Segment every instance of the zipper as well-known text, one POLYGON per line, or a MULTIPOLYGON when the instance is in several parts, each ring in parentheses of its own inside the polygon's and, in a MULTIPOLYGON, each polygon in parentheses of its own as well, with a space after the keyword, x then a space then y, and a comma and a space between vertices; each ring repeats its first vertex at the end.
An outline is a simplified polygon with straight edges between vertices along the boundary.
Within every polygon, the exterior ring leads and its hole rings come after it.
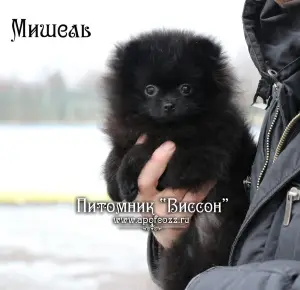
MULTIPOLYGON (((264 174, 267 168, 270 158, 270 141, 272 132, 275 124, 278 118, 280 109, 279 106, 278 101, 279 93, 281 88, 281 84, 277 79, 277 72, 273 70, 268 70, 268 72, 271 78, 273 78, 274 83, 272 89, 272 97, 275 96, 275 101, 277 102, 275 110, 275 114, 272 121, 269 129, 267 134, 266 147, 266 159, 263 167, 260 173, 257 181, 256 188, 258 190, 264 174)), ((229 265, 232 265, 231 261, 233 256, 234 248, 235 248, 240 237, 245 228, 247 227, 251 220, 254 215, 258 212, 259 208, 256 208, 248 218, 244 220, 244 222, 241 227, 232 245, 229 257, 229 265)), ((263 200, 261 205, 264 205, 270 198, 269 196, 263 200)), ((247 183, 250 181, 249 178, 247 183)))
MULTIPOLYGON (((284 215, 283 226, 288 226, 290 222, 291 218, 293 203, 300 200, 300 190, 295 187, 292 187, 288 192, 286 198, 286 202, 285 211, 284 215)), ((289 133, 294 126, 300 119, 300 113, 298 113, 289 123, 285 129, 281 137, 278 145, 275 152, 273 162, 274 163, 278 157, 282 150, 289 133)))
POLYGON ((287 194, 286 201, 285 211, 283 223, 284 226, 288 226, 290 222, 291 218, 293 203, 300 200, 300 191, 298 188, 294 187, 292 187, 288 192, 287 194))
POLYGON ((285 142, 291 130, 297 122, 298 121, 300 120, 300 113, 298 113, 289 123, 285 129, 281 137, 278 145, 276 149, 273 161, 273 163, 275 162, 281 152, 285 142))
MULTIPOLYGON (((266 159, 263 167, 260 173, 257 181, 256 188, 258 190, 264 174, 268 166, 270 159, 270 143, 271 135, 273 131, 274 127, 279 115, 280 110, 279 105, 277 103, 274 116, 269 129, 267 133, 266 144, 266 159)), ((276 95, 275 96, 277 102, 278 96, 280 94, 278 94, 281 84, 282 83, 276 82, 273 86, 273 91, 272 95, 276 95)))

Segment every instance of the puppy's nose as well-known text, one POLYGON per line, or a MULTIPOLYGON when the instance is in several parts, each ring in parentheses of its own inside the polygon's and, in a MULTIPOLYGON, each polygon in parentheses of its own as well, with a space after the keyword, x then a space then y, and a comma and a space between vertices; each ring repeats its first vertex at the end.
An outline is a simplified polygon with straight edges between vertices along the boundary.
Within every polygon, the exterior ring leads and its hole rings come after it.
POLYGON ((175 105, 173 103, 169 102, 167 103, 165 103, 163 107, 165 112, 167 112, 174 111, 175 107, 175 105))

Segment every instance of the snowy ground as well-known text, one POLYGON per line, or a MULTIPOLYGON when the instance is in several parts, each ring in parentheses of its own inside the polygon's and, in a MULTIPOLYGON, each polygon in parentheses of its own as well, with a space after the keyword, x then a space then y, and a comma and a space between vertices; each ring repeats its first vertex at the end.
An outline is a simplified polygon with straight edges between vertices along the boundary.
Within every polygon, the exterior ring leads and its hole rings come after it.
POLYGON ((113 289, 136 290, 146 290, 155 289, 148 275, 146 260, 146 232, 137 229, 127 230, 118 229, 112 222, 112 216, 95 214, 86 215, 76 214, 73 206, 0 206, 1 233, 0 246, 0 290, 13 290, 17 289, 28 290, 83 290, 113 289))

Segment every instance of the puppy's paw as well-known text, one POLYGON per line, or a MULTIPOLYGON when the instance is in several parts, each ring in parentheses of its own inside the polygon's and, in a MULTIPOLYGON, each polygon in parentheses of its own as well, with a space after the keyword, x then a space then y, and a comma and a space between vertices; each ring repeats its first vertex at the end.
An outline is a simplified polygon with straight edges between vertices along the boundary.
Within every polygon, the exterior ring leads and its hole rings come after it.
POLYGON ((136 182, 131 181, 123 177, 120 177, 118 181, 120 194, 123 199, 128 202, 131 202, 135 200, 138 194, 138 187, 136 182))
POLYGON ((123 158, 119 168, 116 175, 117 179, 118 186, 121 198, 125 199, 126 201, 131 202, 135 200, 137 196, 139 191, 138 186, 138 179, 140 174, 146 163, 150 158, 153 151, 152 147, 151 149, 147 148, 144 144, 140 144, 132 147, 123 158))
POLYGON ((122 162, 122 163, 117 173, 117 181, 121 198, 127 202, 131 202, 135 200, 138 194, 138 187, 137 180, 138 176, 137 175, 129 165, 128 167, 128 162, 126 165, 126 162, 122 162))

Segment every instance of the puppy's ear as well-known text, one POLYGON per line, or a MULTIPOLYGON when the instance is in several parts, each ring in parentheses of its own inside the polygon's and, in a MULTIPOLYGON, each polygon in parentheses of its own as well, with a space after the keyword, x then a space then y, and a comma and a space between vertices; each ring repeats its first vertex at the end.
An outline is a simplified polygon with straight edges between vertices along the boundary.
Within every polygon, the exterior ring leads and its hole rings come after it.
POLYGON ((138 61, 137 55, 139 48, 139 44, 136 40, 131 40, 131 41, 124 43, 120 43, 116 45, 114 56, 114 67, 118 69, 121 69, 122 67, 134 64, 138 61))
POLYGON ((192 42, 193 52, 196 57, 198 56, 202 61, 206 60, 212 64, 218 62, 221 58, 222 53, 222 49, 220 45, 216 42, 208 38, 199 38, 201 37, 192 40, 192 42))
POLYGON ((205 72, 204 76, 208 84, 210 84, 210 88, 212 88, 218 92, 226 90, 231 87, 231 84, 233 84, 234 78, 231 72, 230 66, 228 64, 227 58, 223 51, 222 46, 217 42, 207 37, 200 37, 193 40, 193 54, 195 61, 205 72))

